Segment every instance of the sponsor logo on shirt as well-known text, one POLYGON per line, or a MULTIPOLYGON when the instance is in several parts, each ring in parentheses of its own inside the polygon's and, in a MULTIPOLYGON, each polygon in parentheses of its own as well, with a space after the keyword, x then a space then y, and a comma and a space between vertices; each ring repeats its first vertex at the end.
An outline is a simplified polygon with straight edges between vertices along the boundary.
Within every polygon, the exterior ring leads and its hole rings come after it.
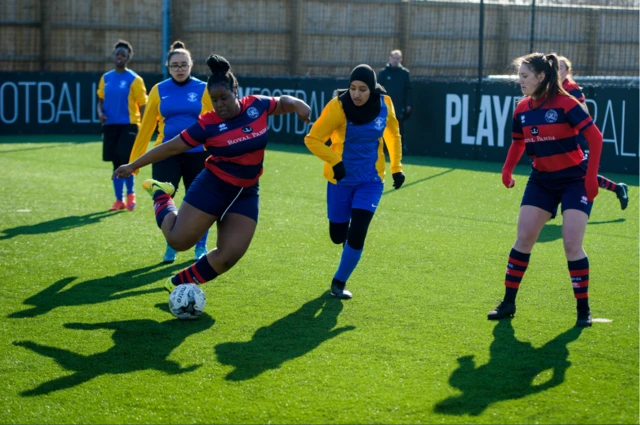
MULTIPOLYGON (((231 145, 241 142, 252 139, 253 138, 258 137, 266 133, 267 129, 266 127, 261 130, 257 132, 253 132, 249 135, 241 137, 236 139, 228 140, 226 144, 231 145)), ((243 130, 244 132, 244 127, 243 130)))
POLYGON ((187 100, 191 102, 197 102, 198 100, 198 96, 196 93, 192 92, 191 92, 187 94, 187 100))
POLYGON ((227 130, 227 125, 225 123, 221 123, 220 125, 219 123, 219 127, 218 129, 219 131, 223 131, 227 130))
POLYGON ((242 128, 242 131, 245 133, 251 133, 253 130, 251 126, 246 126, 242 128))
POLYGON ((581 201, 580 202, 586 205, 588 204, 588 200, 586 196, 582 196, 581 199, 581 201))
POLYGON ((376 130, 380 130, 384 129, 384 120, 380 117, 379 117, 375 119, 374 123, 374 127, 376 130))
POLYGON ((126 88, 127 86, 127 81, 125 80, 121 80, 119 84, 119 88, 126 88))
POLYGON ((247 113, 250 118, 254 119, 258 117, 259 115, 259 114, 258 110, 254 107, 251 107, 247 109, 247 113))
POLYGON ((545 115, 545 120, 549 123, 553 123, 557 121, 558 117, 558 115, 556 111, 554 110, 548 110, 545 115))
POLYGON ((538 127, 534 126, 535 127, 532 127, 530 131, 532 135, 536 136, 537 135, 539 134, 539 130, 538 127))
POLYGON ((521 123, 524 124, 525 122, 525 116, 523 115, 520 116, 521 120, 521 123))

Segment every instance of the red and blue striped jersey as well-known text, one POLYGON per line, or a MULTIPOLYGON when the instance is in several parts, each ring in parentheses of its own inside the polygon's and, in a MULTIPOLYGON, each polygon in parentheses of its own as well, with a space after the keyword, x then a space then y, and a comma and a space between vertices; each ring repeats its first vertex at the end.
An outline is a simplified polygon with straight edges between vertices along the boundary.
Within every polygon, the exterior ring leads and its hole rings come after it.
POLYGON ((577 135, 593 124, 592 119, 579 102, 571 96, 557 94, 552 101, 542 100, 541 106, 533 108, 531 97, 526 97, 519 103, 514 112, 512 127, 512 136, 515 141, 524 141, 527 155, 533 158, 533 165, 532 175, 546 179, 568 179, 585 176, 586 166, 583 153, 578 144, 577 135))
POLYGON ((257 183, 263 171, 263 165, 264 153, 268 139, 267 135, 268 115, 273 113, 277 105, 276 99, 272 97, 249 95, 239 100, 241 111, 236 117, 225 121, 213 111, 201 115, 197 122, 180 134, 182 139, 188 146, 193 147, 204 144, 210 155, 205 162, 205 167, 222 180, 230 184, 240 187, 247 188, 257 183))
POLYGON ((581 89, 577 84, 571 77, 567 77, 562 84, 563 89, 576 98, 580 103, 585 103, 585 98, 583 93, 581 89))

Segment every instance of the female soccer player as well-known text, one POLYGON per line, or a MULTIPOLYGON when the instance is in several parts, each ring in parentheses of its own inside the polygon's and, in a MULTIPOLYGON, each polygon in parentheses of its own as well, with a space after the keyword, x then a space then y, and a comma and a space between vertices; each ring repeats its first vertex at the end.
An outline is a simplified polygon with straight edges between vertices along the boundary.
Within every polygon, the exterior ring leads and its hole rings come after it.
MULTIPOLYGON (((558 56, 559 64, 559 72, 563 89, 573 96, 586 107, 586 101, 581 89, 573 79, 571 76, 572 72, 572 63, 565 56, 558 56)), ((629 199, 628 196, 628 186, 624 183, 616 183, 609 179, 601 175, 598 175, 598 183, 601 188, 614 192, 619 200, 622 211, 627 208, 629 199)), ((587 157, 589 152, 588 147, 583 137, 578 136, 581 149, 584 151, 587 157)))
POLYGON ((524 192, 519 214, 516 240, 509 255, 505 281, 505 295, 503 301, 492 311, 488 313, 488 319, 497 320, 514 315, 516 311, 515 299, 522 279, 528 265, 532 249, 544 225, 557 210, 558 205, 562 204, 563 224, 562 232, 565 254, 575 297, 577 301, 577 327, 591 326, 592 320, 588 300, 589 262, 582 245, 587 223, 594 199, 598 193, 597 173, 602 147, 602 135, 578 100, 563 89, 559 77, 557 55, 551 54, 533 53, 516 59, 514 63, 518 68, 519 82, 524 98, 517 106, 513 116, 512 131, 513 141, 502 171, 502 181, 506 188, 514 188, 515 182, 511 174, 524 151, 533 159, 532 170, 524 192), (587 166, 577 140, 578 133, 583 134, 589 144, 590 156, 587 166))
MULTIPOLYGON (((155 85, 150 91, 144 117, 128 162, 133 162, 147 151, 148 145, 154 131, 158 126, 158 134, 154 147, 172 139, 185 129, 197 122, 199 116, 213 109, 206 87, 206 83, 191 76, 192 61, 190 53, 182 42, 176 41, 171 45, 166 64, 172 77, 155 85)), ((167 158, 152 165, 152 179, 172 183, 175 189, 179 189, 179 184, 181 177, 187 191, 194 179, 204 168, 204 162, 209 155, 202 144, 181 154, 167 158)), ((195 246, 195 260, 207 253, 207 231, 195 246)), ((167 243, 163 259, 166 264, 175 261, 176 251, 167 243)))
MULTIPOLYGON (((127 163, 138 131, 138 127, 142 118, 147 100, 146 88, 141 77, 133 71, 126 67, 133 54, 133 49, 130 43, 124 40, 119 40, 114 46, 113 57, 115 65, 115 69, 106 73, 101 77, 97 93, 99 99, 97 107, 98 115, 103 128, 103 161, 112 161, 114 170, 121 165, 127 163)), ((134 177, 130 176, 126 179, 112 179, 115 193, 116 200, 109 210, 118 210, 127 209, 131 211, 135 208, 136 202, 134 187, 134 177), (123 201, 125 183, 127 190, 126 205, 123 201)))
POLYGON ((217 223, 217 247, 210 251, 193 265, 167 280, 164 287, 170 292, 178 285, 186 283, 202 284, 229 270, 241 259, 249 246, 257 225, 259 206, 258 181, 263 171, 262 163, 267 142, 267 126, 268 116, 294 112, 305 122, 309 122, 310 108, 305 102, 290 96, 270 97, 249 95, 238 100, 238 81, 231 71, 229 62, 223 57, 211 55, 206 62, 212 72, 207 81, 207 88, 214 110, 200 116, 198 121, 168 142, 160 144, 131 163, 115 169, 114 176, 125 178, 141 167, 187 151, 203 144, 211 155, 207 158, 204 169, 191 184, 178 212, 171 197, 175 190, 171 183, 162 183, 152 179, 143 182, 143 188, 149 192, 153 198, 157 224, 172 247, 180 251, 191 248, 213 224, 217 223))
POLYGON ((306 137, 305 143, 309 150, 324 162, 324 176, 327 180, 327 200, 330 238, 335 244, 344 244, 341 260, 330 287, 332 295, 342 299, 349 299, 353 296, 344 286, 360 260, 369 225, 380 201, 384 186, 385 164, 383 149, 383 137, 390 157, 394 189, 400 188, 405 180, 401 162, 402 150, 398 124, 391 99, 377 82, 375 72, 369 65, 358 65, 351 73, 348 90, 337 90, 337 95, 326 106, 306 137), (324 144, 331 138, 331 146, 324 144))

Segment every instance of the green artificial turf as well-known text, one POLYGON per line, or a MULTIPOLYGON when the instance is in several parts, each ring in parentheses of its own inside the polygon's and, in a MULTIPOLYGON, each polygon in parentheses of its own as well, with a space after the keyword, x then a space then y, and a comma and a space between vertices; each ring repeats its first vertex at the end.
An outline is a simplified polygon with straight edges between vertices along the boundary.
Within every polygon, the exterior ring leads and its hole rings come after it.
MULTIPOLYGON (((342 249, 329 241, 322 163, 302 146, 269 145, 261 184, 261 211, 256 235, 246 255, 233 269, 203 287, 208 297, 204 316, 195 321, 182 322, 170 316, 162 281, 193 262, 193 249, 179 254, 175 264, 161 264, 165 243, 154 221, 152 202, 139 185, 151 175, 149 166, 137 177, 138 205, 135 211, 107 212, 113 200, 109 163, 101 162, 101 145, 96 137, 0 137, 0 273, 3 296, 0 305, 0 423, 539 423, 543 424, 638 423, 639 339, 638 176, 608 175, 630 184, 630 206, 623 212, 613 192, 600 191, 583 242, 590 259, 590 302, 596 323, 589 329, 575 329, 575 305, 562 244, 562 216, 547 223, 534 250, 518 296, 518 311, 514 319, 490 323, 485 315, 501 300, 507 256, 515 238, 519 205, 529 169, 517 167, 516 188, 507 191, 500 182, 500 164, 412 157, 403 160, 407 181, 400 190, 392 190, 390 178, 370 229, 362 259, 347 285, 355 298, 343 302, 327 295, 342 249)), ((209 248, 215 246, 215 229, 209 235, 209 248)))

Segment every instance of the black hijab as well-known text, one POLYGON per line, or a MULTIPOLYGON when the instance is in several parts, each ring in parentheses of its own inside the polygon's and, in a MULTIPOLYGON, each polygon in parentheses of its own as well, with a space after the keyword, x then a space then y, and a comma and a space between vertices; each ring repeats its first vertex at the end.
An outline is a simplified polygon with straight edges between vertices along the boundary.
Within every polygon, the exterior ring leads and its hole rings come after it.
POLYGON ((348 89, 344 89, 338 90, 338 98, 342 104, 347 120, 354 124, 359 125, 365 124, 371 122, 379 115, 381 107, 380 94, 386 92, 382 86, 377 83, 375 71, 369 65, 361 64, 353 69, 350 76, 349 84, 355 80, 364 82, 368 87, 370 91, 370 96, 366 103, 361 106, 355 105, 352 100, 348 89))

